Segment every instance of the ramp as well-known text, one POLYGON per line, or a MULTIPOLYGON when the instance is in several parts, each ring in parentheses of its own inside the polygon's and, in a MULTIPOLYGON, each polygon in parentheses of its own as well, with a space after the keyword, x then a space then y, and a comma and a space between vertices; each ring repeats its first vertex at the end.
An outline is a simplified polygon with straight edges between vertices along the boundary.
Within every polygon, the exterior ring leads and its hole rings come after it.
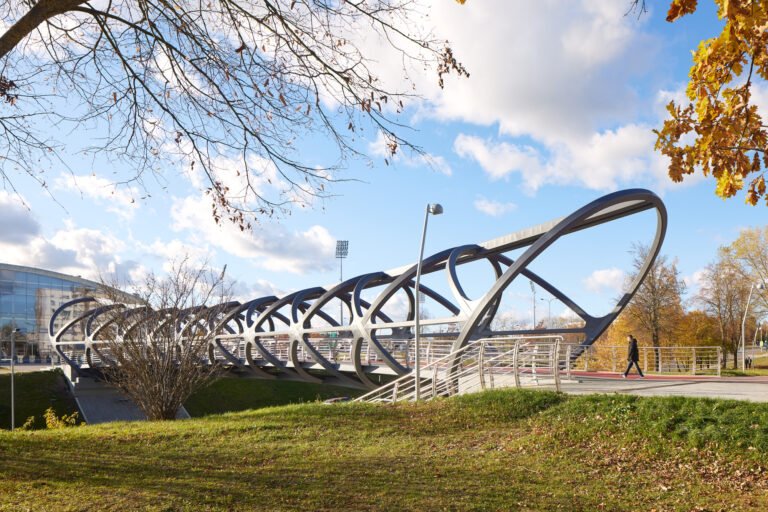
MULTIPOLYGON (((70 367, 65 364, 64 371, 83 419, 88 424, 94 424, 118 421, 132 421, 147 420, 146 416, 137 405, 113 386, 100 379, 81 376, 72 378, 70 367)), ((177 414, 176 419, 186 419, 190 417, 187 411, 182 406, 177 414)))
POLYGON ((392 403, 400 401, 429 400, 436 398, 476 392, 488 389, 529 386, 548 386, 559 392, 561 387, 561 372, 570 377, 571 350, 561 353, 562 336, 527 336, 483 339, 477 340, 422 368, 418 377, 414 371, 360 397, 356 401, 375 403, 379 402, 392 403))

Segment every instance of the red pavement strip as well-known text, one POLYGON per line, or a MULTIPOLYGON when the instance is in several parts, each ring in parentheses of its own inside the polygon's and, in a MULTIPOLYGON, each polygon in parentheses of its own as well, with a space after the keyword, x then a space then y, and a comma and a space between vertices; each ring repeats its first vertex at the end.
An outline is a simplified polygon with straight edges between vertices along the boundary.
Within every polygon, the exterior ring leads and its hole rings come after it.
MULTIPOLYGON (((768 384, 768 376, 734 377, 718 377, 715 375, 664 375, 646 374, 643 380, 638 374, 629 374, 626 380, 668 381, 701 381, 724 382, 757 383, 764 383, 768 384)), ((595 372, 571 371, 571 376, 582 377, 592 379, 622 380, 621 373, 605 372, 595 372)))

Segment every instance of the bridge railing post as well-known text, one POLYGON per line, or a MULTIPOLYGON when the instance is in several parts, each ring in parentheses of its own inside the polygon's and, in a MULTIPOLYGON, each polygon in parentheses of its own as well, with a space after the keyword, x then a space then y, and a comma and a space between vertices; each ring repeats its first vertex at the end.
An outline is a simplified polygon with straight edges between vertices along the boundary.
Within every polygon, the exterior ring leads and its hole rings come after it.
POLYGON ((484 390, 486 389, 486 386, 484 374, 484 366, 485 346, 485 342, 481 340, 478 358, 478 375, 480 382, 481 389, 484 390))
POLYGON ((553 348, 552 367, 553 375, 554 375, 556 391, 561 391, 560 374, 559 366, 560 344, 560 340, 555 338, 555 342, 553 348))
POLYGON ((696 367, 697 363, 696 358, 696 348, 692 346, 692 353, 691 358, 692 356, 691 363, 692 375, 695 376, 696 374, 696 367))
POLYGON ((721 376, 722 360, 723 362, 722 355, 722 349, 721 347, 717 347, 717 376, 719 377, 721 376))
POLYGON ((518 366, 519 358, 519 349, 520 341, 516 340, 514 345, 513 352, 513 372, 515 384, 515 387, 520 388, 519 364, 518 366))

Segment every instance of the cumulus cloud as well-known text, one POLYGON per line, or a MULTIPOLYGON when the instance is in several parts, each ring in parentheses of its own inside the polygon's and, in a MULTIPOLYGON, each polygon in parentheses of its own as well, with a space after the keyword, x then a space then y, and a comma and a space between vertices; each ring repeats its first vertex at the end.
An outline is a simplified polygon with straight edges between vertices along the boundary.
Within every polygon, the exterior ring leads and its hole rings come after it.
POLYGON ((437 32, 450 40, 459 58, 473 75, 470 80, 452 79, 444 90, 433 89, 432 114, 442 119, 456 119, 482 125, 498 124, 501 134, 514 136, 527 135, 552 143, 566 139, 581 139, 601 124, 621 121, 637 107, 631 77, 644 71, 649 62, 645 56, 654 51, 654 46, 635 18, 625 16, 626 6, 620 3, 589 0, 568 2, 545 0, 535 2, 500 0, 489 0, 474 9, 432 0, 430 18, 437 32), (498 16, 503 11, 514 15, 498 16))
POLYGON ((233 300, 237 300, 243 303, 257 298, 269 296, 282 296, 285 292, 269 281, 262 279, 258 279, 254 281, 240 280, 234 281, 232 288, 233 300))
POLYGON ((21 201, 5 192, 0 192, 0 220, 5 228, 0 233, 0 254, 3 262, 17 265, 38 267, 95 280, 115 274, 129 275, 141 267, 137 262, 121 258, 126 246, 123 241, 110 233, 92 229, 79 228, 69 222, 49 236, 44 235, 39 222, 31 211, 21 204, 21 201))
POLYGON ((617 129, 595 133, 584 143, 576 144, 562 143, 543 151, 532 146, 507 142, 498 142, 460 133, 454 141, 454 150, 459 156, 476 161, 491 180, 506 179, 513 174, 519 174, 524 188, 532 192, 547 184, 577 185, 596 190, 614 190, 621 184, 644 176, 656 163, 657 156, 653 152, 654 136, 649 126, 631 124, 617 129))
POLYGON ((475 200, 474 205, 477 210, 491 216, 500 216, 511 211, 515 210, 517 206, 513 203, 509 202, 505 203, 492 200, 482 197, 475 200))
MULTIPOLYGON (((653 181, 655 186, 667 184, 667 160, 653 151, 655 120, 649 121, 647 114, 660 107, 659 120, 663 114, 663 105, 639 96, 635 78, 647 72, 660 45, 644 28, 644 21, 626 15, 626 5, 598 0, 557 1, 487 0, 473 7, 422 0, 435 33, 450 40, 455 53, 471 73, 471 79, 449 78, 444 90, 436 87, 432 76, 416 77, 417 90, 424 92, 427 100, 421 104, 417 116, 499 128, 494 141, 474 137, 468 126, 455 140, 454 151, 462 157, 477 161, 492 181, 518 175, 525 191, 532 193, 546 185, 573 185, 598 190, 613 190, 628 183, 653 181)), ((392 71, 383 75, 398 76, 403 63, 380 50, 381 68, 392 71)), ((374 48, 377 41, 366 42, 374 48)))
POLYGON ((327 170, 316 168, 312 171, 312 176, 308 173, 303 176, 308 180, 297 180, 290 182, 284 179, 274 163, 253 153, 244 156, 231 157, 219 156, 210 160, 207 169, 197 159, 190 143, 186 141, 178 145, 169 144, 164 147, 165 152, 174 154, 180 161, 180 172, 194 188, 202 191, 210 187, 209 176, 215 180, 226 192, 227 197, 232 205, 239 208, 257 210, 264 205, 259 201, 263 199, 278 205, 288 203, 294 206, 308 207, 314 204, 321 190, 332 177, 327 170))
POLYGON ((0 225, 4 226, 0 233, 0 243, 15 244, 22 244, 27 243, 39 234, 40 230, 40 225, 32 216, 29 210, 24 204, 23 199, 13 196, 7 192, 0 190, 0 225))
POLYGON ((171 210, 172 228, 177 231, 184 231, 189 233, 198 241, 220 249, 232 255, 250 260, 255 266, 273 271, 286 271, 296 273, 326 270, 334 267, 334 253, 336 240, 325 227, 317 225, 312 226, 302 232, 288 231, 282 225, 266 222, 255 226, 253 230, 240 230, 237 226, 227 222, 217 225, 207 209, 199 206, 208 202, 205 196, 189 196, 174 201, 171 210))
POLYGON ((596 270, 584 280, 584 284, 587 289, 595 293, 601 293, 606 291, 613 292, 621 292, 626 276, 623 270, 613 267, 612 268, 596 270))
POLYGON ((128 220, 132 218, 137 208, 135 200, 139 193, 134 187, 120 187, 108 179, 91 175, 77 175, 65 174, 56 179, 56 187, 63 190, 73 191, 84 197, 90 198, 98 204, 103 205, 107 211, 114 213, 124 219, 128 220))
POLYGON ((683 281, 689 293, 694 292, 700 288, 708 270, 702 268, 693 272, 691 275, 683 276, 683 281))
POLYGON ((368 144, 368 151, 370 155, 391 159, 394 162, 401 163, 408 167, 415 168, 425 167, 435 171, 446 176, 451 176, 453 172, 451 166, 444 157, 425 152, 420 154, 419 153, 405 154, 401 147, 393 157, 388 150, 388 142, 383 132, 379 131, 376 139, 368 144))

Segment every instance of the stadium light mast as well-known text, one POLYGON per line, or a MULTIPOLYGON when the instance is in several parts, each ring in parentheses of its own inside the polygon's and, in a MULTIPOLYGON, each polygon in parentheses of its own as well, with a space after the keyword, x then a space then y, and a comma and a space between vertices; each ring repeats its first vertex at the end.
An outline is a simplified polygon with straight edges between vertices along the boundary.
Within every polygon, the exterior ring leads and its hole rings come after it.
MULTIPOLYGON (((336 250, 335 257, 339 259, 340 265, 340 283, 343 282, 343 261, 348 255, 349 242, 346 240, 338 240, 336 246, 336 250)), ((340 297, 340 306, 339 325, 340 329, 343 324, 343 301, 340 297)))

